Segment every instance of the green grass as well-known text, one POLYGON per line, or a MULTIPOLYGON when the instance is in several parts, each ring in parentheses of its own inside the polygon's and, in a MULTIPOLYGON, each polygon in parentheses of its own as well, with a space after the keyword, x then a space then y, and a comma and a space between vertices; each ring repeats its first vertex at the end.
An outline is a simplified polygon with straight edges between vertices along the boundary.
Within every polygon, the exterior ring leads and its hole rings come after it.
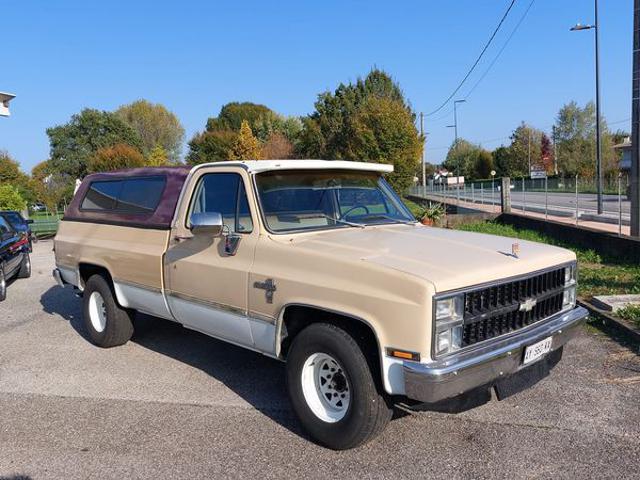
POLYGON ((634 323, 640 328, 640 305, 630 304, 620 309, 616 313, 616 315, 624 319, 634 323))
POLYGON ((578 286, 578 296, 588 299, 595 295, 614 294, 640 294, 640 266, 636 263, 626 260, 622 255, 618 257, 605 257, 590 249, 585 249, 566 241, 559 241, 533 230, 520 229, 490 221, 481 221, 461 225, 457 228, 461 230, 492 234, 549 244, 573 250, 577 254, 579 275, 578 286))
POLYGON ((423 213, 424 213, 425 207, 422 206, 417 203, 410 200, 406 198, 402 199, 404 203, 414 216, 417 220, 421 218, 423 213))

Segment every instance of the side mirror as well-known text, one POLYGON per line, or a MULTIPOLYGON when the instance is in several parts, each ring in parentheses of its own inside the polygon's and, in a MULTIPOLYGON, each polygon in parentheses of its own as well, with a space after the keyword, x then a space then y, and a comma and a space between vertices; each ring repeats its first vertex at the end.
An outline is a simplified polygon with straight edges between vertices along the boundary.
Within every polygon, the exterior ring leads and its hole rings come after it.
POLYGON ((29 225, 34 223, 34 220, 32 219, 27 219, 26 222, 26 224, 30 224, 29 225))
POLYGON ((222 235, 223 229, 223 223, 222 214, 215 212, 205 212, 203 213, 193 213, 190 218, 190 230, 195 235, 207 235, 213 237, 218 237, 222 235))

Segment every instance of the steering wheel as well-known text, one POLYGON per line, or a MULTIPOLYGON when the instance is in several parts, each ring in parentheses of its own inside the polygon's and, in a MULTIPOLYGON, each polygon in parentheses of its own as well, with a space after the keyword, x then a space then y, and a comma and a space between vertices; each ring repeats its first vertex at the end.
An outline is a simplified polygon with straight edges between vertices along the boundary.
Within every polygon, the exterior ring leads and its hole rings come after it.
POLYGON ((367 206, 363 205, 355 205, 349 209, 339 216, 339 220, 345 218, 353 211, 357 209, 363 209, 366 213, 367 215, 371 213, 367 206))

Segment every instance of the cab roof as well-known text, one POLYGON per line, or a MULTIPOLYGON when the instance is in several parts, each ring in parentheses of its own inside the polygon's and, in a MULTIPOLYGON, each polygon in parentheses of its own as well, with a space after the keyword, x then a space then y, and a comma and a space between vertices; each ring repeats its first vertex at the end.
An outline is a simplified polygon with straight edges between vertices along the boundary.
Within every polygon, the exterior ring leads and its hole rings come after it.
POLYGON ((244 168, 251 173, 259 173, 267 171, 280 170, 313 170, 317 169, 338 170, 353 170, 386 173, 393 172, 393 165, 377 163, 362 162, 335 160, 307 160, 290 159, 286 160, 258 160, 236 161, 227 161, 202 164, 193 168, 200 168, 204 166, 232 166, 236 165, 244 168))

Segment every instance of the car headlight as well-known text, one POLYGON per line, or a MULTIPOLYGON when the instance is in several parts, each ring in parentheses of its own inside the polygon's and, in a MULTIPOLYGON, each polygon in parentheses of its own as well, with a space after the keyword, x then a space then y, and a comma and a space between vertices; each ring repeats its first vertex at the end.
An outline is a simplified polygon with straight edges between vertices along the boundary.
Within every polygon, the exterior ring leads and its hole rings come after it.
POLYGON ((576 281, 577 268, 575 263, 574 263, 566 267, 565 268, 565 275, 564 282, 565 286, 573 285, 576 281))
POLYGON ((565 289, 563 293, 563 309, 575 307, 576 303, 576 287, 575 285, 565 289))
POLYGON ((436 300, 435 309, 435 355, 441 355, 455 351, 461 348, 462 340, 462 326, 464 314, 464 295, 460 294, 453 296, 436 300))

